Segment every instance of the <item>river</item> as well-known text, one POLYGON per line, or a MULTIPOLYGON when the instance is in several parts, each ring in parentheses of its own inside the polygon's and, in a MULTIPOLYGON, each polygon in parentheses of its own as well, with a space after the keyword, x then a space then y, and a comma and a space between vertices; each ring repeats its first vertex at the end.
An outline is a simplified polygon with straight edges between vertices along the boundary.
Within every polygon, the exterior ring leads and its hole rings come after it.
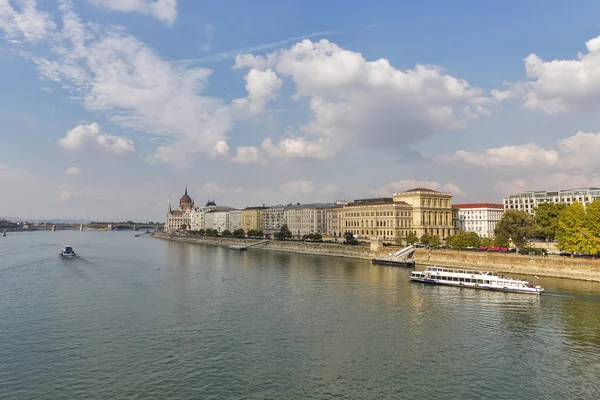
POLYGON ((496 399, 600 399, 600 283, 544 278, 537 280, 548 292, 539 296, 431 286, 410 282, 408 269, 371 265, 369 261, 275 252, 257 249, 241 252, 222 247, 134 237, 133 232, 62 232, 10 233, 0 240, 0 398, 5 399, 496 399), (79 257, 63 260, 58 253, 65 244, 72 244, 79 257))

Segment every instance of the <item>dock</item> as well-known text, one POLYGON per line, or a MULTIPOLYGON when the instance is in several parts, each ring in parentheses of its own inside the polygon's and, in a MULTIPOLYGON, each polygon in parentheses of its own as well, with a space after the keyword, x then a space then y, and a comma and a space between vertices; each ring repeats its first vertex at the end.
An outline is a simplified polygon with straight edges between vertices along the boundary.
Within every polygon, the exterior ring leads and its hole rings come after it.
POLYGON ((413 267, 416 263, 414 259, 411 258, 415 250, 414 246, 410 245, 401 250, 381 257, 373 258, 372 261, 373 264, 386 265, 404 267, 413 267))
POLYGON ((229 248, 232 249, 242 251, 246 251, 248 248, 260 245, 265 244, 269 241, 268 240, 264 240, 262 241, 250 244, 244 245, 230 245, 229 248))

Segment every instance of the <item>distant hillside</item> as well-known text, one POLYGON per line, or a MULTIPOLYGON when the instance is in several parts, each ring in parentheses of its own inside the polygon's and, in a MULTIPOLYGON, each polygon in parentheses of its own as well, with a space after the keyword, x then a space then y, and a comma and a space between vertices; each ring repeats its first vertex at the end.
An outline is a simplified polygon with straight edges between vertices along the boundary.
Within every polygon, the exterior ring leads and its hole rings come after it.
POLYGON ((81 223, 85 223, 85 221, 83 220, 77 220, 55 219, 36 219, 24 218, 4 216, 0 216, 0 220, 5 219, 5 220, 14 221, 30 222, 51 223, 72 224, 81 223))

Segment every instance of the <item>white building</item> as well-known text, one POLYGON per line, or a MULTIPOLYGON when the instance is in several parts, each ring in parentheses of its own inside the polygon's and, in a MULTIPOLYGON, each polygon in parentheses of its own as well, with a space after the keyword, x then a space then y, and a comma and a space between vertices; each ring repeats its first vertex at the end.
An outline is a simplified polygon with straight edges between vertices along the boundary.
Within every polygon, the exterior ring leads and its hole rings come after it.
POLYGON ((217 207, 215 202, 209 200, 204 207, 195 208, 191 212, 191 230, 196 230, 206 229, 205 222, 205 213, 217 207))
POLYGON ((458 210, 458 229, 467 232, 476 232, 480 237, 484 238, 486 237, 493 238, 496 225, 500 220, 504 211, 504 208, 502 204, 483 203, 475 203, 473 204, 458 204, 454 205, 458 210))
POLYGON ((600 188, 592 187, 575 189, 554 191, 530 191, 508 195, 509 197, 503 199, 503 204, 504 210, 515 209, 525 211, 533 215, 535 213, 534 209, 540 204, 545 202, 562 203, 569 205, 575 202, 581 203, 585 206, 595 200, 600 198, 600 188))
POLYGON ((231 210, 229 213, 229 225, 228 229, 232 232, 236 231, 234 230, 242 229, 242 210, 231 210))
POLYGON ((308 204, 288 206, 284 212, 284 217, 289 229, 294 236, 300 237, 304 235, 317 233, 322 234, 328 233, 328 219, 327 212, 336 205, 329 203, 318 203, 314 204, 308 204))
POLYGON ((266 234, 273 234, 279 231, 283 225, 287 223, 285 216, 285 211, 286 207, 282 205, 278 205, 263 209, 262 212, 262 222, 263 232, 266 234))
POLYGON ((204 219, 205 229, 211 229, 216 230, 220 233, 229 228, 230 224, 230 219, 229 212, 234 208, 225 206, 217 206, 205 212, 204 219))

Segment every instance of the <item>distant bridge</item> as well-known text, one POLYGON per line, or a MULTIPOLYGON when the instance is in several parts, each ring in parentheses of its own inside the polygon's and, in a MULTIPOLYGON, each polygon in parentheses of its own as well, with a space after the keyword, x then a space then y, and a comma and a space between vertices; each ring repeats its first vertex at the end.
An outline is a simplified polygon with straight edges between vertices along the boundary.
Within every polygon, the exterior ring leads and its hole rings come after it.
MULTIPOLYGON (((101 223, 79 224, 73 224, 65 223, 63 224, 49 224, 43 227, 46 230, 75 230, 77 229, 81 231, 86 230, 102 230, 106 231, 121 230, 131 230, 135 231, 140 230, 163 230, 164 224, 131 223, 101 223)), ((32 227, 35 229, 40 227, 32 227)))

